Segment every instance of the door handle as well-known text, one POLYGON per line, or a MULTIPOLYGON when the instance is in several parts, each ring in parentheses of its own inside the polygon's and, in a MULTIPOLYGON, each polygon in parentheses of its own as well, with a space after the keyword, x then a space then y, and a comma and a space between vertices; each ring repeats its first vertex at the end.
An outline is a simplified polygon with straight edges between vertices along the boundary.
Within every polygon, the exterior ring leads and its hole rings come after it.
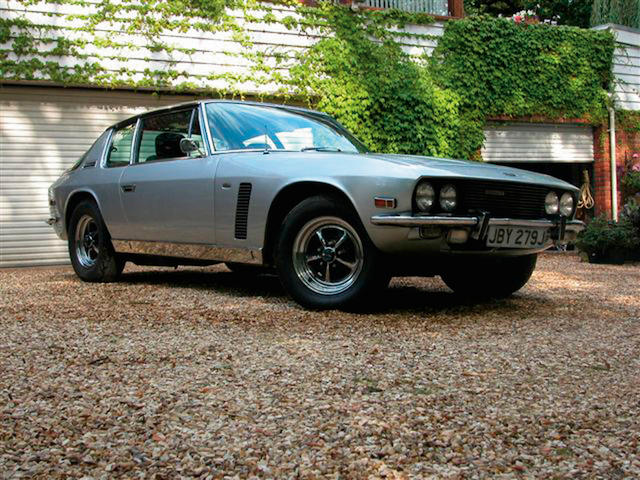
POLYGON ((135 184, 125 184, 120 186, 123 192, 135 192, 136 186, 135 184))

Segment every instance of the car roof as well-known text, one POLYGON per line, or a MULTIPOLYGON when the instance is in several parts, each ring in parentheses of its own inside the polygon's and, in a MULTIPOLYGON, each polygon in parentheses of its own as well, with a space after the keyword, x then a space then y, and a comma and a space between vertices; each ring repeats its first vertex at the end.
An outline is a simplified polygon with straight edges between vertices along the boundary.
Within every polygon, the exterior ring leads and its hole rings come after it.
POLYGON ((276 108, 284 110, 294 111, 327 117, 331 117, 323 112, 292 105, 287 105, 263 102, 234 100, 212 99, 203 99, 201 100, 184 102, 147 111, 127 118, 110 126, 109 128, 118 128, 132 123, 139 118, 160 113, 183 109, 211 103, 228 103, 250 105, 265 107, 276 108))

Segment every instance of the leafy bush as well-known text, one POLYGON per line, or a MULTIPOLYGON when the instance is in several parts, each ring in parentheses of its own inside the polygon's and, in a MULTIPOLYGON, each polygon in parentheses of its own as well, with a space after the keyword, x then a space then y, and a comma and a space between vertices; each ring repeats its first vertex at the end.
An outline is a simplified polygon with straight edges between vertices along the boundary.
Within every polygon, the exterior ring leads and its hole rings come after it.
POLYGON ((623 185, 626 187, 629 195, 634 195, 640 192, 640 171, 630 171, 625 174, 622 180, 623 185))
POLYGON ((640 238, 632 223, 628 218, 624 217, 618 222, 609 221, 604 217, 598 217, 590 222, 585 229, 578 237, 576 244, 579 250, 586 253, 591 260, 599 260, 612 257, 624 261, 624 259, 631 258, 640 246, 640 238))
POLYGON ((640 239, 640 202, 634 200, 630 200, 623 208, 622 217, 630 225, 638 239, 640 239))
POLYGON ((630 259, 640 261, 640 203, 634 199, 632 199, 623 207, 622 216, 624 220, 632 229, 635 239, 635 243, 632 247, 630 259))

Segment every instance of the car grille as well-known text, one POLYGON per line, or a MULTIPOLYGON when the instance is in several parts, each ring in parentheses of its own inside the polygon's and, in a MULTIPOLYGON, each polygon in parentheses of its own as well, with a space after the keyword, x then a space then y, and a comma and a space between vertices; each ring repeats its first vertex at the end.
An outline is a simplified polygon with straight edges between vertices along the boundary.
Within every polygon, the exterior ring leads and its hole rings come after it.
POLYGON ((542 186, 496 181, 467 181, 457 183, 460 196, 460 208, 466 212, 479 210, 489 212, 492 217, 506 217, 524 219, 539 219, 545 217, 544 200, 550 188, 542 186))

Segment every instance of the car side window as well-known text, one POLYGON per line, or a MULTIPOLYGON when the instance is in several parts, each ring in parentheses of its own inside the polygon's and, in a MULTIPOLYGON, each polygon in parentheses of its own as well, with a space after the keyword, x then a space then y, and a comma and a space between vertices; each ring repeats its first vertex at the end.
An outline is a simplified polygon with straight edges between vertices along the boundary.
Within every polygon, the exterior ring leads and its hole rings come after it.
POLYGON ((135 123, 132 123, 117 130, 113 133, 107 154, 106 167, 115 167, 124 166, 129 164, 135 127, 135 123))
POLYGON ((161 114, 142 118, 141 129, 136 157, 136 163, 144 163, 163 160, 193 158, 204 156, 202 148, 203 142, 196 108, 161 114), (185 139, 191 139, 195 144, 195 148, 190 150, 180 143, 185 139))

